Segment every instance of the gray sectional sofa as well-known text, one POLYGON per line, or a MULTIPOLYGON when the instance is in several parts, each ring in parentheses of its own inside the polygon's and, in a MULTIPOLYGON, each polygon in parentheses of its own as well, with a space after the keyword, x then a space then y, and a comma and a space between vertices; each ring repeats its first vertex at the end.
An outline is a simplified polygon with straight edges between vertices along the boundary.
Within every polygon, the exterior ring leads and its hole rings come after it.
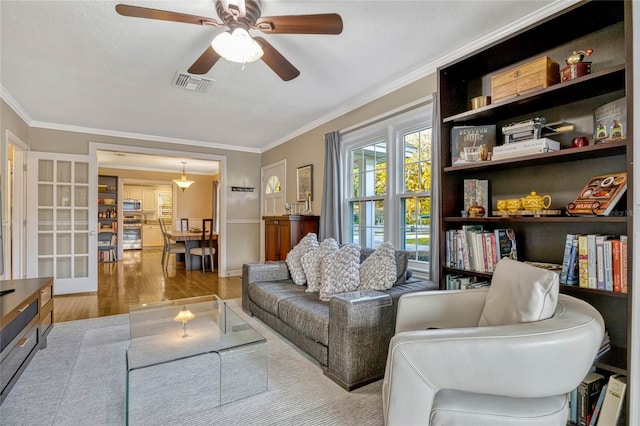
MULTIPOLYGON (((290 278, 289 271, 284 261, 270 262, 262 264, 244 264, 243 269, 243 281, 242 304, 243 310, 250 315, 254 315, 322 364, 325 374, 345 389, 351 390, 383 378, 389 342, 394 333, 397 303, 402 294, 418 291, 437 289, 437 284, 412 278, 407 269, 407 252, 396 251, 397 282, 388 290, 382 291, 366 290, 334 295, 328 302, 320 301, 318 293, 305 292, 306 286, 296 285, 290 278)), ((360 263, 372 253, 372 249, 362 248, 360 263)))

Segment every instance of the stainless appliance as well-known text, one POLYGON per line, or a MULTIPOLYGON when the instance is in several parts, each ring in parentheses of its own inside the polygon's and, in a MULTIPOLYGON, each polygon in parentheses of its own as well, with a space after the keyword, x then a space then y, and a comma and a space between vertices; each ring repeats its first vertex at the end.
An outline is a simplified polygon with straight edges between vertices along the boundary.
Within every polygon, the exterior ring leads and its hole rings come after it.
POLYGON ((142 209, 142 202, 141 200, 131 199, 127 199, 123 200, 123 211, 141 211, 142 209))
POLYGON ((137 215, 130 216, 125 215, 123 219, 123 250, 142 249, 142 220, 141 216, 137 215))

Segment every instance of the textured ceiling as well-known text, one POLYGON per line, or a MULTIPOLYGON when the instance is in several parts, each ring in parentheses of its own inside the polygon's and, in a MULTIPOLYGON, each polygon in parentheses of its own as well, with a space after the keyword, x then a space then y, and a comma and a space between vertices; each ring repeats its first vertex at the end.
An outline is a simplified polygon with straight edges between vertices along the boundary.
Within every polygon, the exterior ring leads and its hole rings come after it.
MULTIPOLYGON (((2 97, 33 126, 139 137, 258 152, 282 142, 406 83, 433 72, 439 61, 451 59, 451 54, 481 43, 486 36, 506 27, 512 29, 570 3, 544 0, 454 1, 263 1, 262 16, 335 12, 342 16, 344 28, 342 35, 263 35, 257 31, 301 71, 301 76, 289 82, 283 82, 261 61, 243 65, 220 60, 205 77, 216 80, 207 93, 192 92, 170 85, 177 72, 185 72, 221 29, 179 23, 124 17, 115 12, 116 1, 22 1, 2 0, 0 4, 1 44, 0 80, 2 97)), ((217 18, 213 1, 132 1, 123 3, 217 18)))

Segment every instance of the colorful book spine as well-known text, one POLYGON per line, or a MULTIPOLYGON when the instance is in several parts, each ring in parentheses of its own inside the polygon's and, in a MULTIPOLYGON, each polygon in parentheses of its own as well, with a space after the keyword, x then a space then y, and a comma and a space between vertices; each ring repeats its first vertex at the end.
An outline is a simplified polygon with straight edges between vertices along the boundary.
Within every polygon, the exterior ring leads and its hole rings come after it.
POLYGON ((620 273, 621 277, 621 293, 628 293, 628 264, 627 241, 627 235, 620 235, 620 247, 621 265, 621 269, 620 273))
POLYGON ((579 281, 578 283, 580 287, 589 288, 588 269, 588 260, 587 235, 580 235, 578 238, 578 261, 579 281))
POLYGON ((571 285, 574 286, 579 284, 578 255, 578 243, 579 239, 577 235, 572 242, 572 246, 570 254, 570 258, 567 277, 567 285, 571 285))
POLYGON ((596 253, 597 259, 596 263, 597 269, 597 288, 601 290, 606 290, 605 279, 605 269, 604 246, 604 242, 612 236, 606 235, 598 235, 596 238, 596 253))
POLYGON ((596 250, 596 235, 590 233, 587 237, 587 254, 588 276, 588 287, 593 289, 597 289, 597 268, 596 263, 597 259, 596 250))
POLYGON ((605 289, 607 291, 613 291, 613 277, 612 254, 612 240, 605 240, 604 243, 604 267, 605 289))
POLYGON ((612 240, 612 259, 613 281, 613 292, 621 292, 621 269, 620 244, 620 240, 619 239, 615 240, 612 240))
POLYGON ((572 243, 576 236, 575 234, 567 234, 566 236, 564 252, 561 272, 560 277, 560 284, 567 284, 567 278, 569 269, 569 265, 571 253, 572 243))

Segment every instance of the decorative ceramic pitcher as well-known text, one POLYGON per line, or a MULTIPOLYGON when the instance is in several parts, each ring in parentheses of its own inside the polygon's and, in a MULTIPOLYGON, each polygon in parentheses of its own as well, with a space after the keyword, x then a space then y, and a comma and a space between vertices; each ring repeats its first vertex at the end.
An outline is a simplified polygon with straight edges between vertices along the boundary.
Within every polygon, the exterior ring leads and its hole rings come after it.
POLYGON ((538 195, 534 190, 528 195, 520 199, 525 210, 540 210, 549 208, 551 204, 551 199, 550 195, 546 195, 542 196, 538 195))

